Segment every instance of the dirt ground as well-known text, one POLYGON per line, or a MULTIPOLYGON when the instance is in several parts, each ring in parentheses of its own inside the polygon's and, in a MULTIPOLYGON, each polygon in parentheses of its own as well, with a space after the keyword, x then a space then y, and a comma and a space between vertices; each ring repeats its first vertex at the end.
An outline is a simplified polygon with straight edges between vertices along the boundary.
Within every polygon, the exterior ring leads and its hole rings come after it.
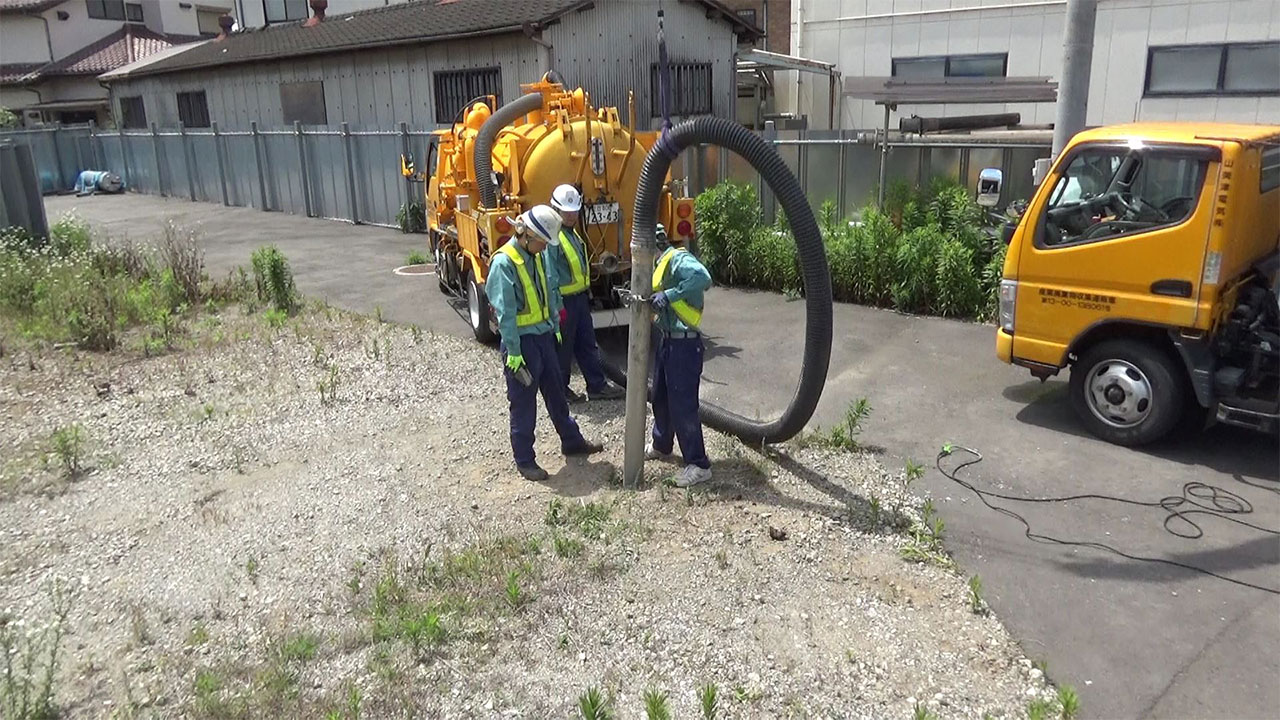
POLYGON ((594 686, 622 718, 643 717, 645 691, 666 691, 674 718, 700 714, 699 688, 715 684, 719 717, 1024 717, 1030 701, 1053 694, 1036 668, 943 555, 921 563, 904 559, 904 550, 932 556, 931 516, 900 469, 886 470, 874 454, 792 445, 761 453, 709 432, 716 480, 692 492, 665 484, 677 466, 649 462, 647 483, 639 489, 620 488, 622 403, 574 406, 586 434, 607 443, 604 455, 565 462, 545 415, 539 421, 538 453, 552 479, 539 485, 523 481, 512 470, 499 360, 492 349, 314 305, 280 326, 238 308, 191 316, 181 348, 156 358, 131 349, 102 354, 7 344, 0 369, 0 608, 9 622, 37 628, 51 621, 53 588, 70 600, 55 699, 68 717, 567 717, 577 712, 579 696, 594 686), (81 427, 80 471, 71 471, 49 444, 57 430, 81 427))

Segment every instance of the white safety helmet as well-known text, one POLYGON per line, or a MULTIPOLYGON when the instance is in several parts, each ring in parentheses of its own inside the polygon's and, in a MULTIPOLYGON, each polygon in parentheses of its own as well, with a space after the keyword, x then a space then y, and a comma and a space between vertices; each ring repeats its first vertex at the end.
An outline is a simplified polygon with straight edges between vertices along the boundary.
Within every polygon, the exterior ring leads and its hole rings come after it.
POLYGON ((557 211, 546 205, 536 205, 517 217, 516 228, 518 233, 532 232, 535 236, 552 246, 558 246, 561 226, 561 220, 557 211))
POLYGON ((562 212, 576 212, 580 211, 582 204, 582 198, 581 194, 574 186, 567 184, 561 184, 554 189, 551 199, 551 206, 555 209, 562 212))

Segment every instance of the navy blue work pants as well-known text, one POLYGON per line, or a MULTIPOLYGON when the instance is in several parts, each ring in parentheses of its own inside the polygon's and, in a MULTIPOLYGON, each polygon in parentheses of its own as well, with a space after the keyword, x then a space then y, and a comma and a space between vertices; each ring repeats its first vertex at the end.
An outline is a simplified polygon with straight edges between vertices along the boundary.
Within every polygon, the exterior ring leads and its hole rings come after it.
POLYGON ((583 375, 588 393, 598 392, 606 387, 606 380, 595 335, 595 329, 592 321, 590 300, 588 292, 582 292, 563 297, 566 314, 565 320, 561 325, 562 342, 559 349, 559 358, 564 387, 568 388, 572 363, 575 359, 583 375))
MULTIPOLYGON (((569 451, 579 449, 586 444, 578 426, 570 415, 562 380, 554 334, 549 333, 521 335, 521 354, 534 382, 529 386, 522 385, 509 368, 505 370, 506 385, 510 411, 510 435, 516 466, 528 466, 535 463, 534 434, 537 411, 537 396, 540 392, 553 425, 560 437, 562 450, 569 451)), ((503 347, 504 358, 507 350, 503 347)))
POLYGON ((709 469, 710 463, 705 450, 702 427, 698 414, 700 378, 702 373, 704 349, 701 337, 672 338, 661 335, 655 356, 651 405, 655 416, 652 437, 654 448, 663 453, 673 452, 674 442, 678 440, 684 463, 709 469))

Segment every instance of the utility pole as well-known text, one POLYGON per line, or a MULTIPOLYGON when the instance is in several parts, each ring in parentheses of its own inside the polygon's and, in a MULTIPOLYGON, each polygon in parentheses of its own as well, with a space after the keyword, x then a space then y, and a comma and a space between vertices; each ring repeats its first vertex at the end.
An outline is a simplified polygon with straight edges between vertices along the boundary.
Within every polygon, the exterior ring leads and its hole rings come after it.
POLYGON ((1098 0, 1067 0, 1061 75, 1058 92, 1052 150, 1052 154, 1055 159, 1071 138, 1086 126, 1087 109, 1098 0))

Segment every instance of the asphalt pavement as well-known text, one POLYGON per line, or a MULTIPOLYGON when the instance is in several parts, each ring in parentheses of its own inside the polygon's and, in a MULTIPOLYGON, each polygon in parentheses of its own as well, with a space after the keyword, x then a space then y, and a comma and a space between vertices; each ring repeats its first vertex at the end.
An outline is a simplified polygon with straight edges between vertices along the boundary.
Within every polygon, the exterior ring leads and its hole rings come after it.
MULTIPOLYGON (((1043 383, 995 359, 992 327, 838 304, 828 383, 813 423, 827 427, 841 421, 849 403, 866 396, 873 409, 860 440, 894 467, 911 458, 932 467, 935 454, 947 443, 975 448, 985 458, 959 475, 982 489, 1025 498, 1104 493, 1146 505, 1095 499, 1033 503, 991 500, 1026 520, 986 507, 972 492, 931 470, 922 482, 946 522, 946 541, 964 573, 980 575, 986 599, 1031 657, 1045 661, 1051 680, 1078 688, 1085 717, 1270 718, 1280 706, 1280 567, 1280 536, 1235 521, 1280 530, 1280 446, 1276 438, 1225 427, 1189 433, 1151 448, 1125 450, 1086 435, 1065 402, 1066 375, 1043 383), (1160 505, 1185 495, 1188 483, 1206 484, 1219 505, 1249 512, 1172 515, 1160 505), (1136 558, 1160 559, 1190 568, 1136 558)), ((442 333, 469 336, 462 306, 440 295, 433 276, 402 277, 392 273, 414 247, 425 250, 425 239, 392 230, 155 197, 132 195, 46 199, 50 220, 70 208, 112 236, 146 240, 169 219, 200 230, 211 275, 247 264, 253 248, 272 242, 288 256, 301 292, 362 313, 380 309, 385 318, 442 333)), ((804 299, 715 288, 707 297, 708 352, 702 396, 741 413, 772 417, 789 401, 798 376, 804 329, 804 299)), ((626 333, 602 332, 602 346, 620 359, 626 333)))

